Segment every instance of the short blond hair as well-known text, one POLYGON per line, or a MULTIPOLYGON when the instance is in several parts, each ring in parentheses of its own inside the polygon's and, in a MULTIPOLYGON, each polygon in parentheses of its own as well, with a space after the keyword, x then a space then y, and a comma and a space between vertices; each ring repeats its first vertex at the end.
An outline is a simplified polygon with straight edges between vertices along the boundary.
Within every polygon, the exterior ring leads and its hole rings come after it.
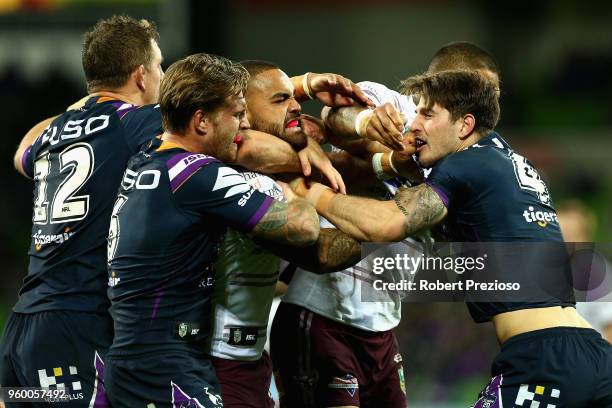
POLYGON ((166 72, 160 88, 160 108, 164 129, 173 132, 181 132, 186 129, 191 118, 199 108, 210 113, 223 105, 229 97, 233 96, 245 91, 248 83, 249 75, 244 67, 226 58, 210 54, 200 53, 191 55, 172 64, 166 72))

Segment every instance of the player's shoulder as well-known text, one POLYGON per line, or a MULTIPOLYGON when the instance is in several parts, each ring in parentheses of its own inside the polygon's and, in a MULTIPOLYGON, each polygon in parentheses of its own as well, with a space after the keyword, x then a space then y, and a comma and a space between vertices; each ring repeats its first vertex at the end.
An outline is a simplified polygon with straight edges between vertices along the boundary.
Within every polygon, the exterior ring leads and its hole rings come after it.
POLYGON ((174 192, 188 185, 193 188, 197 186, 209 189, 214 187, 220 177, 236 175, 240 178, 240 182, 244 184, 244 179, 233 169, 225 165, 215 157, 203 154, 193 153, 178 149, 174 149, 171 151, 157 151, 157 160, 164 162, 164 166, 168 174, 171 189, 174 192))
POLYGON ((113 117, 120 119, 131 111, 138 108, 138 106, 112 97, 100 96, 91 96, 86 100, 82 106, 75 105, 67 110, 66 114, 71 115, 69 114, 86 115, 84 116, 95 115, 101 113, 114 114, 113 117))
POLYGON ((492 183, 499 182, 499 178, 505 176, 508 170, 509 156, 512 152, 510 146, 495 131, 491 133, 466 149, 460 151, 449 155, 442 159, 433 167, 432 174, 448 174, 453 178, 474 184, 483 183, 492 183))
POLYGON ((161 121, 161 115, 159 107, 159 104, 149 104, 140 106, 134 105, 126 106, 122 109, 118 109, 124 122, 128 122, 133 121, 144 118, 149 119, 153 117, 159 117, 161 121))
POLYGON ((154 104, 146 105, 137 105, 113 98, 102 96, 92 96, 86 101, 82 107, 67 111, 66 114, 95 115, 101 113, 112 114, 113 119, 118 119, 126 126, 135 124, 139 125, 144 122, 149 122, 154 121, 157 117, 161 127, 161 116, 159 112, 159 105, 154 104))
POLYGON ((69 109, 55 119, 51 126, 60 125, 64 128, 76 128, 81 126, 86 134, 93 133, 93 129, 114 129, 121 120, 130 112, 137 109, 138 106, 109 97, 91 96, 85 102, 82 106, 69 109))
POLYGON ((389 88, 385 85, 371 81, 364 81, 356 83, 360 88, 372 101, 377 106, 386 103, 392 103, 401 112, 414 110, 414 105, 409 97, 389 88))
POLYGON ((75 143, 99 133, 115 132, 118 120, 115 114, 117 107, 112 105, 118 101, 109 98, 105 99, 97 96, 92 96, 81 106, 76 108, 70 109, 57 116, 49 125, 35 140, 33 145, 42 149, 51 148, 60 148, 68 144, 75 143))
POLYGON ((162 124, 160 109, 158 104, 152 104, 148 105, 138 106, 135 105, 127 106, 122 109, 118 109, 117 112, 124 127, 128 129, 133 128, 139 128, 144 126, 161 128, 162 124))
POLYGON ((248 170, 241 167, 234 167, 241 175, 246 183, 251 187, 279 201, 286 201, 281 186, 277 183, 275 179, 268 175, 253 171, 248 170))
POLYGON ((479 165, 479 166, 494 165, 499 165, 499 160, 502 160, 506 158, 512 153, 512 149, 508 143, 496 132, 490 132, 489 134, 470 146, 460 151, 447 156, 444 160, 450 163, 461 163, 467 161, 477 160, 479 165))
POLYGON ((364 91, 366 91, 374 93, 382 93, 380 94, 394 92, 385 85, 377 82, 371 81, 361 81, 356 84, 364 91))
POLYGON ((478 160, 479 152, 477 152, 470 147, 461 151, 450 154, 441 159, 432 166, 432 172, 437 172, 442 171, 454 174, 463 174, 471 168, 479 165, 480 164, 478 160))

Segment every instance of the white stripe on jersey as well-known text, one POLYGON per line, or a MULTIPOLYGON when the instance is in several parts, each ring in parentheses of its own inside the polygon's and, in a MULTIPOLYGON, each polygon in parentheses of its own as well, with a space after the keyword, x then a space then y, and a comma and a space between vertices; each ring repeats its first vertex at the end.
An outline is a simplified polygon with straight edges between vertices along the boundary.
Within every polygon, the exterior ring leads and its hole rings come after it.
POLYGON ((204 159, 209 159, 213 157, 201 154, 194 154, 185 157, 169 169, 169 173, 168 171, 170 181, 171 181, 190 165, 196 162, 200 161, 204 159))

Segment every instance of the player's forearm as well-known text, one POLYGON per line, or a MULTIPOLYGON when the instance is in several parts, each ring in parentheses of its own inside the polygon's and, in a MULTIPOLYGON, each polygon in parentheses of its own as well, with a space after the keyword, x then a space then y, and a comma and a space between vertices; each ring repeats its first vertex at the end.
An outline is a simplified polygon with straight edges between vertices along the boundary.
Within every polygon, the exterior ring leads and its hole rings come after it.
POLYGON ((40 122, 30 129, 22 139, 14 155, 13 162, 14 160, 14 166, 17 171, 24 176, 29 177, 26 173, 22 165, 22 157, 25 152, 43 132, 57 116, 53 116, 55 117, 48 118, 40 122))
POLYGON ((354 194, 356 190, 358 191, 371 186, 378 181, 377 180, 372 169, 371 161, 354 156, 346 151, 336 152, 327 153, 334 167, 341 173, 346 184, 351 193, 354 194))
POLYGON ((381 242, 394 242, 434 226, 441 222, 448 213, 445 204, 431 187, 425 184, 408 188, 404 187, 399 189, 392 200, 382 201, 359 197, 336 194, 328 188, 315 182, 308 189, 303 181, 297 180, 291 185, 298 190, 298 194, 304 197, 315 206, 318 212, 334 224, 341 230, 360 241, 381 242))
POLYGON ((340 148, 356 156, 363 158, 377 152, 389 152, 389 148, 377 142, 358 136, 355 130, 355 121, 358 113, 364 110, 364 107, 354 106, 356 107, 343 107, 334 109, 327 107, 322 108, 321 116, 326 126, 330 130, 328 133, 328 143, 340 148))
POLYGON ((260 238, 274 241, 292 246, 302 247, 306 247, 314 244, 318 238, 320 229, 318 216, 313 206, 305 200, 297 197, 288 203, 274 201, 266 213, 252 231, 255 236, 260 238))
POLYGON ((302 268, 315 273, 328 273, 343 270, 357 263, 361 258, 361 250, 360 243, 346 234, 334 228, 325 228, 320 230, 319 238, 315 244, 311 246, 302 248, 298 251, 286 245, 258 240, 258 243, 270 251, 290 262, 302 268))
MULTIPOLYGON (((304 83, 311 78, 305 77, 307 75, 305 74, 302 75, 296 76, 291 77, 290 79, 294 88, 294 97, 298 102, 302 102, 311 99, 312 95, 312 92, 309 87, 309 83, 304 83), (306 91, 307 89, 310 94, 309 96, 306 91)), ((311 73, 309 76, 313 74, 311 73)))
POLYGON ((316 210, 331 222, 339 229, 360 242, 380 242, 399 241, 405 237, 404 217, 392 201, 383 201, 360 197, 341 195, 328 191, 326 196, 317 200, 316 210))
POLYGON ((355 130, 355 121, 358 114, 367 108, 361 106, 353 106, 349 107, 331 108, 327 107, 323 108, 321 115, 326 126, 338 137, 353 139, 360 139, 355 130))
POLYGON ((317 251, 318 268, 315 272, 330 272, 343 270, 357 263, 361 258, 361 246, 359 242, 342 231, 332 228, 321 229, 318 241, 316 245, 317 251))
POLYGON ((252 171, 257 171, 265 174, 288 173, 297 173, 301 172, 301 165, 297 153, 290 144, 274 136, 258 131, 249 130, 242 133, 243 141, 240 143, 237 154, 237 164, 252 171))
POLYGON ((438 224, 447 216, 448 212, 446 206, 434 189, 424 183, 414 187, 402 187, 398 189, 393 200, 397 208, 404 216, 404 236, 411 236, 423 230, 433 228, 438 224))

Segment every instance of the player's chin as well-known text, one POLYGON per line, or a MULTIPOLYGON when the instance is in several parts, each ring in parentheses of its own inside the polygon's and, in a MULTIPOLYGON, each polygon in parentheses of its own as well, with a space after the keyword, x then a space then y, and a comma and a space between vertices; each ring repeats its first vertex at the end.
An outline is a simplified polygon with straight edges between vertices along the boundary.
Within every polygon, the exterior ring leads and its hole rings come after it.
POLYGON ((416 156, 418 161, 421 166, 426 167, 430 167, 437 161, 435 157, 434 158, 429 149, 425 149, 426 146, 423 146, 416 151, 416 156))
POLYGON ((237 156, 238 146, 235 142, 231 142, 223 152, 218 159, 227 164, 232 164, 237 162, 237 156))
POLYGON ((307 146, 307 137, 300 126, 295 126, 297 127, 285 128, 282 134, 281 139, 285 140, 290 144, 296 149, 301 149, 307 146))

